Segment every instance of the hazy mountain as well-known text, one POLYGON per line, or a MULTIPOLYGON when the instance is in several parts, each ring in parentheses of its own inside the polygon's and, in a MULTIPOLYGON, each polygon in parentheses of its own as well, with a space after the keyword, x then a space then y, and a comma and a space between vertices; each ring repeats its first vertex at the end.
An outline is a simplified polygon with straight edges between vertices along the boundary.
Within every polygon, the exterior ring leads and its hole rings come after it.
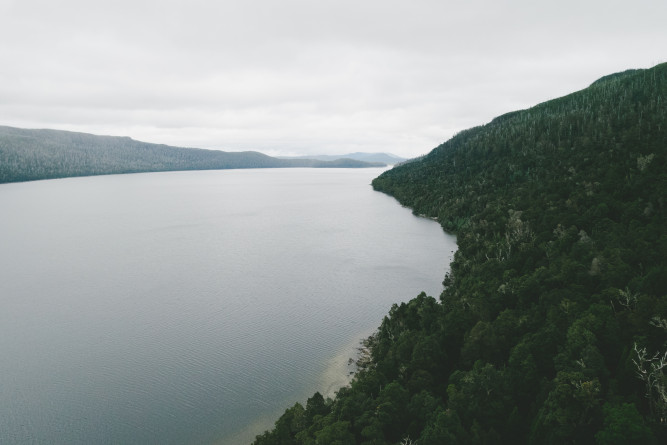
POLYGON ((406 159, 392 154, 384 153, 373 153, 355 152, 357 153, 352 153, 340 155, 320 155, 298 156, 279 156, 280 159, 309 159, 326 161, 330 161, 342 159, 350 159, 367 162, 377 162, 392 165, 398 164, 405 161, 406 159))
POLYGON ((350 159, 330 161, 301 159, 279 159, 256 152, 228 152, 191 148, 186 148, 140 142, 127 137, 100 136, 82 133, 44 129, 34 130, 0 126, 0 183, 79 176, 160 171, 259 168, 315 167, 322 168, 351 168, 385 166, 385 163, 373 163, 350 159))

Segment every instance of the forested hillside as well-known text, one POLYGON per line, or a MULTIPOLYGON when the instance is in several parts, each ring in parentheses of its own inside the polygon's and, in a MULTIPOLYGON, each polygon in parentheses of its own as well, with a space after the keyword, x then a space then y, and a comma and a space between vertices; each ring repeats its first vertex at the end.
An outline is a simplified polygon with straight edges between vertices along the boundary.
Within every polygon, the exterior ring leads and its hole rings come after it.
POLYGON ((585 90, 523 110, 501 116, 489 123, 460 133, 424 157, 389 170, 372 182, 375 189, 391 194, 418 213, 438 218, 444 228, 457 234, 459 248, 439 300, 422 294, 406 304, 394 305, 375 334, 369 338, 353 382, 330 401, 316 393, 305 405, 295 404, 276 423, 275 429, 257 437, 255 444, 400 444, 498 443, 563 444, 567 443, 632 444, 667 443, 667 237, 666 233, 667 63, 650 69, 630 71, 604 77, 585 90))
POLYGON ((330 162, 311 160, 292 160, 278 159, 256 152, 231 152, 177 147, 139 142, 127 137, 98 136, 89 134, 54 130, 31 130, 0 126, 0 183, 79 176, 162 171, 258 168, 312 167, 341 167, 345 168, 381 166, 386 164, 370 163, 347 159, 330 162))

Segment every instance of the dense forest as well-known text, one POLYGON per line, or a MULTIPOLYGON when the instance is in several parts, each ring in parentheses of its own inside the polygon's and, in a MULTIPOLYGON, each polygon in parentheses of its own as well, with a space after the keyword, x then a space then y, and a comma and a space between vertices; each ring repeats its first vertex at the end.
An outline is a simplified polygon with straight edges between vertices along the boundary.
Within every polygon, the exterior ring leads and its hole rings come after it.
POLYGON ((80 176, 165 171, 257 168, 316 167, 334 167, 347 168, 384 166, 384 163, 371 163, 350 159, 340 159, 328 162, 308 159, 279 159, 256 152, 226 152, 215 150, 173 147, 136 141, 128 137, 103 136, 55 130, 31 130, 0 126, 0 183, 80 176))
POLYGON ((502 115, 486 125, 463 131, 425 156, 389 170, 373 181, 374 189, 390 194, 419 214, 437 218, 445 230, 456 233, 459 247, 439 299, 422 294, 408 302, 393 306, 375 334, 365 341, 352 384, 339 390, 335 399, 325 399, 318 393, 286 410, 271 430, 257 437, 254 444, 403 444, 436 445, 455 443, 490 444, 500 443, 561 444, 569 443, 630 444, 667 443, 667 240, 666 232, 667 63, 645 70, 635 70, 604 77, 586 89, 527 109, 502 115))

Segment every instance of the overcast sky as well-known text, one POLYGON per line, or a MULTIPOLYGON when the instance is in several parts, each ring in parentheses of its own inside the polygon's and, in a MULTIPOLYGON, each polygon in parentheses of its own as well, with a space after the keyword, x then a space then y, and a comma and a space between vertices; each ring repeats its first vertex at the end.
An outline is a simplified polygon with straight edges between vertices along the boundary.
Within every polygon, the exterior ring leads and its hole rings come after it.
POLYGON ((646 68, 667 61, 667 0, 560 0, 556 1, 522 0, 449 1, 445 0, 107 0, 0 0, 0 124, 28 128, 51 128, 130 137, 149 142, 232 151, 255 150, 270 154, 339 154, 357 151, 389 152, 410 158, 427 152, 461 130, 488 122, 495 116, 582 89, 601 76, 631 68, 646 68))

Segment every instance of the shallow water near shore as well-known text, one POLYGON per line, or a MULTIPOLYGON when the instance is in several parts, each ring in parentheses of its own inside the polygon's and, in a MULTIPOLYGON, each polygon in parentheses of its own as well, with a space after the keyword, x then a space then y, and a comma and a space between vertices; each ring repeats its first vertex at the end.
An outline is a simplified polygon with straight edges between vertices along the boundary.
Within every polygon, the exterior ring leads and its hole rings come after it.
POLYGON ((436 297, 456 246, 454 238, 445 234, 436 222, 416 217, 390 197, 373 191, 369 184, 382 170, 284 169, 160 173, 82 178, 0 185, 0 246, 0 351, 4 358, 0 365, 0 443, 137 443, 236 443, 248 441, 273 423, 283 410, 319 391, 326 394, 345 382, 345 364, 360 340, 376 328, 393 303, 407 300, 424 291, 436 297))

